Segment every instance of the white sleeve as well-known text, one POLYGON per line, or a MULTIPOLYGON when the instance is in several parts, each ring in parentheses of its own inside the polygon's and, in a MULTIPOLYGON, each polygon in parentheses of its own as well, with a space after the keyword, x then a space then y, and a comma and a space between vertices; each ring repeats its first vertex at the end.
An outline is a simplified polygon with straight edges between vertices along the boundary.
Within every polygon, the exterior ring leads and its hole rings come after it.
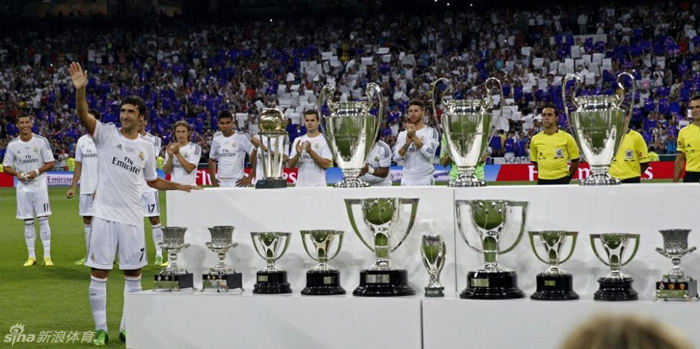
POLYGON ((195 165, 195 171, 199 163, 201 156, 201 148, 198 144, 194 144, 194 148, 193 153, 191 159, 190 158, 192 164, 195 165))
POLYGON ((390 167, 391 165, 392 154, 391 150, 388 145, 384 144, 385 143, 380 143, 379 150, 379 155, 380 159, 379 163, 379 167, 390 167))
POLYGON ((394 155, 393 160, 397 162, 403 159, 403 158, 404 157, 399 154, 399 150, 405 145, 406 141, 406 131, 403 131, 399 133, 395 146, 394 155))
POLYGON ((144 177, 146 181, 152 181, 157 179, 156 164, 155 157, 152 152, 153 151, 152 149, 151 154, 147 154, 146 159, 144 170, 144 177))
POLYGON ((78 162, 82 162, 82 154, 81 152, 82 138, 80 138, 77 143, 76 145, 75 156, 75 161, 78 162))
POLYGON ((43 143, 44 143, 42 147, 42 156, 44 163, 44 164, 52 162, 56 161, 55 160, 48 140, 44 138, 42 138, 43 143))
MULTIPOLYGON (((324 136, 321 137, 324 137, 323 142, 324 146, 320 155, 324 159, 333 160, 333 156, 329 146, 324 136)), ((332 167, 332 162, 331 165, 332 167)))
POLYGON ((419 150, 419 152, 426 160, 430 160, 434 158, 439 143, 438 142, 439 137, 437 131, 433 128, 430 138, 427 139, 419 150))
POLYGON ((107 135, 105 127, 114 126, 110 124, 106 126, 99 121, 96 121, 95 127, 92 137, 97 149, 101 147, 103 142, 105 142, 107 135))
POLYGON ((8 146, 7 150, 6 148, 5 156, 3 160, 3 166, 8 167, 13 167, 14 163, 14 154, 11 148, 11 147, 8 146))
POLYGON ((244 134, 244 141, 242 145, 243 148, 245 152, 246 152, 249 156, 253 148, 252 144, 249 137, 248 136, 244 134))
POLYGON ((216 160, 218 158, 219 146, 217 141, 215 140, 217 139, 213 139, 211 145, 210 153, 209 155, 210 159, 216 160))
POLYGON ((291 145, 290 149, 290 153, 289 157, 292 158, 296 156, 297 155, 296 146, 301 139, 301 137, 297 137, 291 145))

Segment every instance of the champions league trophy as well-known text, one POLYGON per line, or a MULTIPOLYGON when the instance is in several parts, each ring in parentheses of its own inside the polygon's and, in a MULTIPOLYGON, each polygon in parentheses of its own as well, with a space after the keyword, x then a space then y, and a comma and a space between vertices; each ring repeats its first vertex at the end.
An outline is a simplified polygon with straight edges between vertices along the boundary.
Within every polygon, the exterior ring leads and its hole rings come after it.
POLYGON ((532 248, 537 258, 541 261, 548 264, 549 268, 545 271, 537 275, 536 280, 537 286, 537 290, 531 297, 531 299, 540 300, 572 300, 580 298, 573 290, 572 275, 559 268, 559 265, 569 260, 573 253, 577 240, 578 232, 554 231, 530 231, 529 235, 532 248), (571 238, 571 245, 569 254, 562 260, 562 249, 565 243, 568 238, 571 238), (547 260, 541 258, 537 251, 535 239, 539 241, 546 251, 547 260))
POLYGON ((671 270, 663 276, 662 281, 656 282, 656 289, 655 300, 661 298, 666 300, 671 299, 691 300, 694 297, 698 297, 697 286, 697 281, 684 273, 680 266, 681 258, 687 254, 696 250, 696 247, 688 248, 688 236, 691 230, 687 229, 671 229, 667 230, 659 230, 663 238, 664 248, 656 248, 656 251, 672 260, 673 266, 671 270))
POLYGON ((514 271, 501 267, 497 261, 498 256, 514 249, 520 241, 525 230, 525 226, 528 203, 502 200, 456 200, 455 205, 458 228, 462 237, 469 247, 483 255, 485 263, 482 268, 467 273, 467 288, 460 293, 460 298, 469 299, 502 299, 523 298, 525 293, 517 287, 517 275, 514 271), (514 243, 508 249, 500 250, 500 238, 506 234, 509 217, 508 210, 515 207, 521 207, 521 219, 519 233, 514 243), (470 221, 480 238, 480 247, 475 246, 466 236, 461 209, 462 205, 470 206, 471 210, 470 221))
POLYGON ((320 263, 305 273, 307 278, 306 286, 300 293, 304 295, 333 295, 344 294, 347 292, 341 287, 340 278, 340 272, 329 266, 327 262, 335 258, 340 251, 342 245, 343 231, 331 230, 310 230, 306 231, 301 231, 301 235, 304 248, 309 256, 320 263), (332 243, 337 237, 338 243, 335 253, 329 254, 332 243), (315 253, 310 252, 307 243, 307 237, 313 245, 315 253))
POLYGON ((638 300, 638 293, 631 287, 633 279, 630 277, 621 273, 621 267, 629 263, 635 257, 639 244, 640 234, 614 233, 608 233, 604 234, 590 234, 591 245, 597 258, 610 268, 611 272, 606 276, 598 279, 600 287, 594 294, 594 300, 618 301, 638 300), (635 240, 635 245, 632 254, 626 262, 623 262, 623 255, 630 240, 635 240), (607 256, 607 261, 601 258, 596 247, 595 240, 600 240, 605 252, 607 256))
POLYGON ((389 198, 370 198, 366 199, 345 199, 349 219, 353 229, 364 244, 375 253, 377 259, 371 267, 360 272, 360 285, 354 290, 353 295, 371 297, 405 296, 415 294, 408 284, 407 270, 394 268, 390 260, 390 254, 398 248, 407 237, 411 230, 415 220, 419 199, 389 198), (411 207, 411 212, 408 218, 408 225, 405 232, 392 241, 399 241, 392 244, 391 238, 397 226, 403 215, 402 205, 407 205, 411 207), (357 219, 352 209, 358 204, 361 208, 362 219, 369 229, 365 229, 361 232, 356 223, 357 219))
POLYGON ((259 122, 259 133, 262 146, 258 150, 261 154, 261 163, 263 171, 262 178, 255 183, 255 188, 287 188, 287 182, 283 174, 284 154, 286 150, 287 139, 286 124, 286 118, 282 112, 277 109, 272 108, 264 110, 260 115, 259 122))
POLYGON ((202 275, 203 285, 202 292, 206 289, 215 289, 219 291, 239 288, 243 291, 242 282, 242 274, 236 271, 225 263, 226 254, 229 249, 234 248, 239 244, 232 242, 232 233, 235 228, 232 226, 216 226, 208 228, 211 235, 211 241, 206 243, 207 247, 218 255, 219 262, 207 273, 202 275))
POLYGON ((441 284, 439 279, 440 273, 444 266, 446 259, 446 247, 443 236, 439 234, 427 234, 422 236, 421 252, 423 263, 429 275, 429 283, 425 288, 425 297, 444 297, 444 288, 441 284))
POLYGON ((267 268, 257 272, 257 281, 254 287, 253 293, 266 294, 272 294, 291 293, 292 289, 287 281, 287 271, 280 270, 275 267, 275 261, 280 258, 287 250, 290 240, 290 233, 286 232, 250 232, 256 252, 267 261, 267 268), (282 249, 280 253, 280 246, 282 249))
POLYGON ((341 102, 337 104, 333 102, 334 88, 326 84, 322 89, 319 98, 319 108, 326 103, 332 115, 324 117, 326 124, 323 133, 337 165, 343 172, 344 180, 335 184, 336 188, 349 188, 366 187, 370 185, 359 178, 362 169, 366 163, 369 153, 374 145, 375 141, 383 120, 383 99, 380 88, 375 83, 368 83, 366 89, 367 102, 341 102), (379 105, 377 118, 369 113, 372 106, 372 97, 377 97, 379 105))
MULTIPOLYGON (((444 109, 441 122, 446 143, 450 156, 456 165, 459 173, 458 179, 450 180, 448 185, 452 187, 481 187, 486 186, 486 182, 477 178, 474 174, 476 166, 488 148, 489 142, 495 130, 492 126, 493 118, 491 111, 494 102, 490 92, 488 100, 477 99, 469 100, 443 100, 444 109)), ((433 115, 437 115, 437 105, 441 104, 436 94, 436 87, 440 82, 449 83, 448 79, 440 78, 433 83, 432 92, 433 96, 433 115)), ((504 100, 501 82, 495 78, 490 78, 485 81, 485 86, 489 91, 488 86, 491 81, 497 83, 500 94, 500 115, 502 115, 504 100)))
POLYGON ((190 244, 184 242, 184 235, 188 228, 182 227, 162 227, 163 237, 163 241, 159 243, 162 249, 164 249, 168 255, 169 265, 154 276, 154 282, 155 290, 161 289, 176 290, 187 288, 193 288, 193 274, 181 269, 177 263, 177 254, 182 250, 190 246, 190 244))
POLYGON ((631 117, 632 108, 630 107, 629 114, 620 108, 625 98, 626 91, 622 83, 622 78, 627 75, 632 81, 632 99, 635 94, 634 77, 628 73, 620 73, 617 78, 617 84, 622 91, 620 94, 610 96, 606 95, 576 96, 581 79, 574 75, 567 75, 563 82, 562 89, 562 96, 565 104, 564 109, 573 131, 572 135, 579 147, 584 158, 590 166, 591 174, 588 178, 580 181, 581 185, 589 186, 612 185, 620 184, 619 180, 612 177, 608 174, 610 165, 628 129, 628 124, 631 117), (566 82, 573 78, 575 86, 573 92, 572 103, 576 110, 570 113, 566 105, 567 98, 566 93, 566 82))

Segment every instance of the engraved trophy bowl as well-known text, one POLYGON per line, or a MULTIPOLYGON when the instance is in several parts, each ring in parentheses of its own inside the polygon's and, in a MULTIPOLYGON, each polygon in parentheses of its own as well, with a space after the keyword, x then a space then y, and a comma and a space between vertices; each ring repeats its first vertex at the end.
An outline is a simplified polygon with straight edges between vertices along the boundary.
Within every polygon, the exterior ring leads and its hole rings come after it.
POLYGON ((440 274, 444 267, 446 260, 446 245, 443 236, 439 234, 426 234, 422 236, 421 245, 421 254, 423 263, 429 275, 429 282, 425 289, 425 297, 444 297, 444 286, 441 285, 440 278, 440 274))

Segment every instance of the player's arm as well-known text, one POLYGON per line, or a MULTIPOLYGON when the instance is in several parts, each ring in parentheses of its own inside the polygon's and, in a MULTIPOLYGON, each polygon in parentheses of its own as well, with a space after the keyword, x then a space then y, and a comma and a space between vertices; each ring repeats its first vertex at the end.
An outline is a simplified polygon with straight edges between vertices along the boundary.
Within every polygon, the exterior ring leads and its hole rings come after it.
POLYGON ((432 162, 432 160, 434 157, 437 149, 439 136, 437 131, 433 129, 433 133, 431 138, 426 141, 428 142, 423 143, 418 136, 413 135, 413 141, 417 148, 419 153, 424 159, 432 162))
POLYGON ((164 164, 163 165, 163 171, 167 174, 171 174, 172 168, 173 155, 171 154, 170 154, 169 150, 166 150, 166 159, 164 164))
POLYGON ((210 157, 208 161, 209 172, 212 185, 215 187, 219 187, 219 181, 216 177, 217 167, 216 161, 210 157))
POLYGON ((85 127, 90 135, 94 135, 95 127, 96 129, 97 120, 88 113, 88 106, 86 96, 86 87, 88 83, 87 73, 83 71, 79 63, 74 62, 70 65, 69 69, 74 86, 76 90, 76 109, 80 123, 85 127))
POLYGON ((293 169, 296 167, 300 157, 302 150, 301 152, 300 138, 297 138, 293 144, 292 143, 291 151, 289 159, 287 166, 289 169, 293 169))
POLYGON ((310 147, 308 147, 307 151, 316 164, 320 166, 321 168, 325 170, 329 168, 331 163, 331 160, 322 157, 310 147))
POLYGON ((257 165, 257 155, 258 149, 257 147, 252 150, 250 155, 251 163, 251 170, 249 176, 249 177, 253 178, 257 175, 256 171, 257 165))
POLYGON ((70 189, 67 191, 66 196, 69 199, 73 198, 74 196, 75 191, 77 187, 77 184, 80 179, 82 170, 82 163, 76 160, 74 172, 70 189))
POLYGON ((192 171, 196 169, 196 165, 187 161, 182 154, 178 151, 175 155, 180 163, 187 172, 187 173, 191 173, 192 171))
POLYGON ((12 167, 8 165, 3 165, 3 172, 9 175, 14 176, 15 176, 21 180, 23 180, 20 175, 22 173, 19 171, 17 171, 12 167))
POLYGON ((410 143, 407 142, 406 137, 406 132, 402 131, 397 138, 396 149, 394 155, 394 161, 399 162, 397 161, 402 160, 410 146, 410 143))
POLYGON ((569 170, 569 176, 568 174, 569 182, 573 177, 575 173, 576 173, 579 166, 580 160, 579 158, 575 159, 572 159, 570 163, 569 170))
POLYGON ((686 158, 684 153, 679 151, 677 154, 675 161, 674 168, 674 175, 673 182, 679 182, 681 174, 682 174, 686 160, 686 158))
POLYGON ((530 158, 531 162, 534 166, 536 171, 538 171, 537 152, 537 148, 534 142, 531 141, 530 144, 530 158))
POLYGON ((179 190, 189 192, 194 189, 195 190, 201 190, 202 188, 196 186, 186 185, 174 182, 167 181, 160 178, 155 178, 157 179, 151 181, 147 181, 147 184, 152 188, 159 190, 179 190))

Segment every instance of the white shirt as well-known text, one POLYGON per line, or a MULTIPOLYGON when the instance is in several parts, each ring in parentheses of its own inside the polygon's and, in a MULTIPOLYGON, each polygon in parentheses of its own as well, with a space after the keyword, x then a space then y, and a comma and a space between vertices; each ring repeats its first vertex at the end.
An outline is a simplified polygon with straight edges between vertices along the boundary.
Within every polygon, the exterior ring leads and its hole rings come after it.
MULTIPOLYGON (((147 133, 146 135, 139 134, 139 138, 140 137, 146 140, 152 144, 154 155, 154 161, 159 154, 162 148, 162 142, 161 138, 151 134, 147 133)), ((156 192, 157 190, 149 186, 146 182, 145 177, 141 183, 142 187, 142 192, 156 192)))
POLYGON ((245 155, 252 151, 252 144, 246 134, 235 132, 232 136, 226 137, 222 134, 217 135, 212 139, 210 154, 210 158, 218 162, 218 169, 217 178, 222 179, 242 179, 244 176, 244 167, 245 155))
MULTIPOLYGON (((369 154, 367 162, 372 168, 387 167, 391 167, 392 152, 389 146, 384 141, 377 141, 369 154)), ((389 174, 384 178, 383 178, 367 173, 360 178, 373 186, 392 186, 391 175, 389 174)))
POLYGON ((93 139, 88 135, 84 135, 79 138, 76 147, 76 152, 75 161, 81 163, 80 190, 81 195, 84 194, 91 194, 95 193, 98 179, 98 165, 97 150, 93 139))
POLYGON ((98 152, 98 179, 93 208, 94 212, 93 216, 106 220, 137 226, 143 226, 143 214, 141 204, 141 184, 144 180, 151 181, 157 179, 155 157, 153 144, 141 137, 132 140, 125 138, 113 124, 104 124, 97 122, 93 137, 98 152))
MULTIPOLYGON (((26 142, 22 141, 19 136, 10 142, 7 147, 5 157, 3 161, 3 166, 12 167, 16 171, 28 173, 40 168, 45 164, 55 161, 48 140, 45 138, 36 134, 32 134, 32 138, 26 142)), ((28 182, 24 181, 19 181, 19 185, 29 185, 46 181, 46 173, 41 173, 33 180, 28 182)))
MULTIPOLYGON (((190 142, 187 145, 180 147, 179 152, 188 162, 195 165, 195 168, 189 174, 182 165, 176 155, 173 156, 171 174, 171 182, 189 185, 196 185, 197 169, 201 155, 201 147, 197 144, 190 142)), ((167 162, 170 156, 166 151, 165 161, 167 162)))
MULTIPOLYGON (((306 151, 302 150, 298 164, 298 171, 296 187, 326 187, 327 183, 324 169, 316 163, 306 151)), ((291 147, 290 158, 297 156, 296 145, 300 142, 304 142, 309 141, 313 150, 323 159, 332 160, 332 154, 324 136, 320 134, 315 137, 311 138, 306 135, 297 137, 291 147)))
POLYGON ((432 176, 434 171, 433 161, 439 142, 439 136, 436 130, 428 126, 425 126, 416 132, 416 136, 423 142, 423 146, 419 150, 413 142, 411 144, 403 157, 399 155, 399 151, 406 143, 407 131, 401 131, 397 139, 394 155, 394 161, 404 160, 403 176, 415 178, 421 177, 432 176))

